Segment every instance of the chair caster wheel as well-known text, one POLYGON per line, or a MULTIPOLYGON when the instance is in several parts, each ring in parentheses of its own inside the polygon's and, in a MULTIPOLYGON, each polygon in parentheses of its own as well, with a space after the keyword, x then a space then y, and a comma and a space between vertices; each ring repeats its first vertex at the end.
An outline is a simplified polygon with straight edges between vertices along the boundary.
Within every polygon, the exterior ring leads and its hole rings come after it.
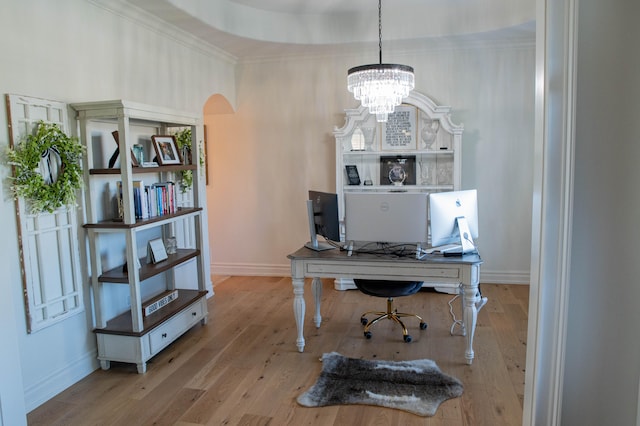
POLYGON ((362 325, 366 325, 368 322, 368 321, 365 317, 361 317, 360 321, 362 325))
POLYGON ((366 339, 371 339, 372 335, 372 333, 368 331, 363 333, 365 334, 364 335, 366 339))
POLYGON ((428 326, 426 323, 422 322, 421 321, 420 325, 419 325, 421 330, 423 330, 427 329, 427 325, 428 326))
POLYGON ((412 337, 410 335, 406 335, 404 336, 404 340, 406 343, 410 343, 412 341, 412 337))

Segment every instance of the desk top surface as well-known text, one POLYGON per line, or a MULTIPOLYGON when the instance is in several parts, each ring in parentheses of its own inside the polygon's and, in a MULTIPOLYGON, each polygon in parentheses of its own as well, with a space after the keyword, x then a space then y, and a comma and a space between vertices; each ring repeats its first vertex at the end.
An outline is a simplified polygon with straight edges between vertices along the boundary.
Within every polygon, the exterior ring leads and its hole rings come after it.
POLYGON ((383 254, 361 253, 354 252, 351 256, 347 256, 347 251, 339 248, 321 251, 316 251, 303 247, 287 256, 290 260, 319 260, 342 261, 369 261, 374 262, 378 261, 383 262, 388 261, 414 263, 458 264, 482 264, 483 262, 479 254, 470 254, 459 256, 445 257, 441 255, 432 254, 428 254, 422 259, 416 259, 415 254, 408 251, 406 255, 400 256, 396 254, 383 254))

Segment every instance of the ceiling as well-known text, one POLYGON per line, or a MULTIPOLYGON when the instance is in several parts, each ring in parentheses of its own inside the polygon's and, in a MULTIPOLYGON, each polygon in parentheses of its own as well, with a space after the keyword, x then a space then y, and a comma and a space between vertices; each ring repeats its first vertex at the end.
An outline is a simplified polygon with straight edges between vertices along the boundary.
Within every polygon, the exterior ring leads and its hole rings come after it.
MULTIPOLYGON (((338 53, 360 48, 365 45, 377 48, 378 34, 378 3, 374 0, 123 0, 128 4, 171 24, 208 44, 224 51, 239 60, 257 57, 307 54, 338 53)), ((382 5, 382 28, 383 48, 415 49, 433 43, 480 40, 530 39, 534 36, 535 0, 385 0, 382 5)))

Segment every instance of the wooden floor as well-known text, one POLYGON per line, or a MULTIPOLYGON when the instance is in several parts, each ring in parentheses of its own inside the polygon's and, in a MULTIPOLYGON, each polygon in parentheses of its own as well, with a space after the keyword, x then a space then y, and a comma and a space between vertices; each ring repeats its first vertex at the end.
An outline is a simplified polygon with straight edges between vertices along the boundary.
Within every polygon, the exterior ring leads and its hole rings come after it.
MULTIPOLYGON (((401 330, 390 320, 375 325, 371 341, 363 337, 359 317, 364 310, 385 308, 385 300, 364 295, 357 291, 335 291, 331 280, 323 281, 322 313, 324 322, 319 330, 313 324, 313 299, 309 285, 306 292, 305 353, 299 353, 295 345, 296 333, 292 305, 293 297, 290 278, 256 277, 220 277, 215 280, 215 296, 209 300, 209 323, 205 326, 197 325, 148 363, 148 373, 139 376, 134 365, 114 363, 109 371, 98 370, 28 414, 30 425, 283 425, 505 425, 512 426, 521 424, 524 383, 528 297, 529 286, 482 284, 482 292, 490 301, 479 313, 474 349, 477 356, 472 366, 464 361, 465 338, 450 335, 451 319, 448 302, 453 296, 426 291, 396 300, 400 310, 419 313, 430 325, 424 332, 410 319, 407 324, 413 339, 409 344, 403 342, 401 330), (434 417, 425 418, 397 410, 366 406, 300 407, 295 398, 314 383, 321 369, 320 355, 336 350, 345 356, 388 360, 433 359, 443 371, 460 379, 465 387, 463 397, 443 402, 434 417)), ((453 305, 456 316, 461 317, 458 299, 453 305)))

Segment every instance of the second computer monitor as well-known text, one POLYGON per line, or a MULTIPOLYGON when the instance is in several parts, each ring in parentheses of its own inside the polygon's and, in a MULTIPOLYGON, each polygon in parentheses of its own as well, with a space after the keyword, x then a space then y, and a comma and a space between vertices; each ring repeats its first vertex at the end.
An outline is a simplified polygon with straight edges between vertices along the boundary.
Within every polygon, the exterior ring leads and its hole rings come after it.
MULTIPOLYGON (((453 191, 447 192, 431 193, 429 197, 431 240, 432 246, 440 246, 453 243, 469 247, 465 242, 473 245, 473 239, 478 239, 478 224, 477 191, 475 190, 453 191), (464 228, 461 236, 460 231, 460 218, 464 218, 463 222, 469 227, 467 232, 464 228), (465 232, 471 234, 465 236, 465 232)), ((465 253, 470 250, 464 250, 465 253)))
POLYGON ((367 242, 423 244, 427 242, 427 196, 423 193, 395 192, 345 192, 345 216, 346 242, 367 242))

